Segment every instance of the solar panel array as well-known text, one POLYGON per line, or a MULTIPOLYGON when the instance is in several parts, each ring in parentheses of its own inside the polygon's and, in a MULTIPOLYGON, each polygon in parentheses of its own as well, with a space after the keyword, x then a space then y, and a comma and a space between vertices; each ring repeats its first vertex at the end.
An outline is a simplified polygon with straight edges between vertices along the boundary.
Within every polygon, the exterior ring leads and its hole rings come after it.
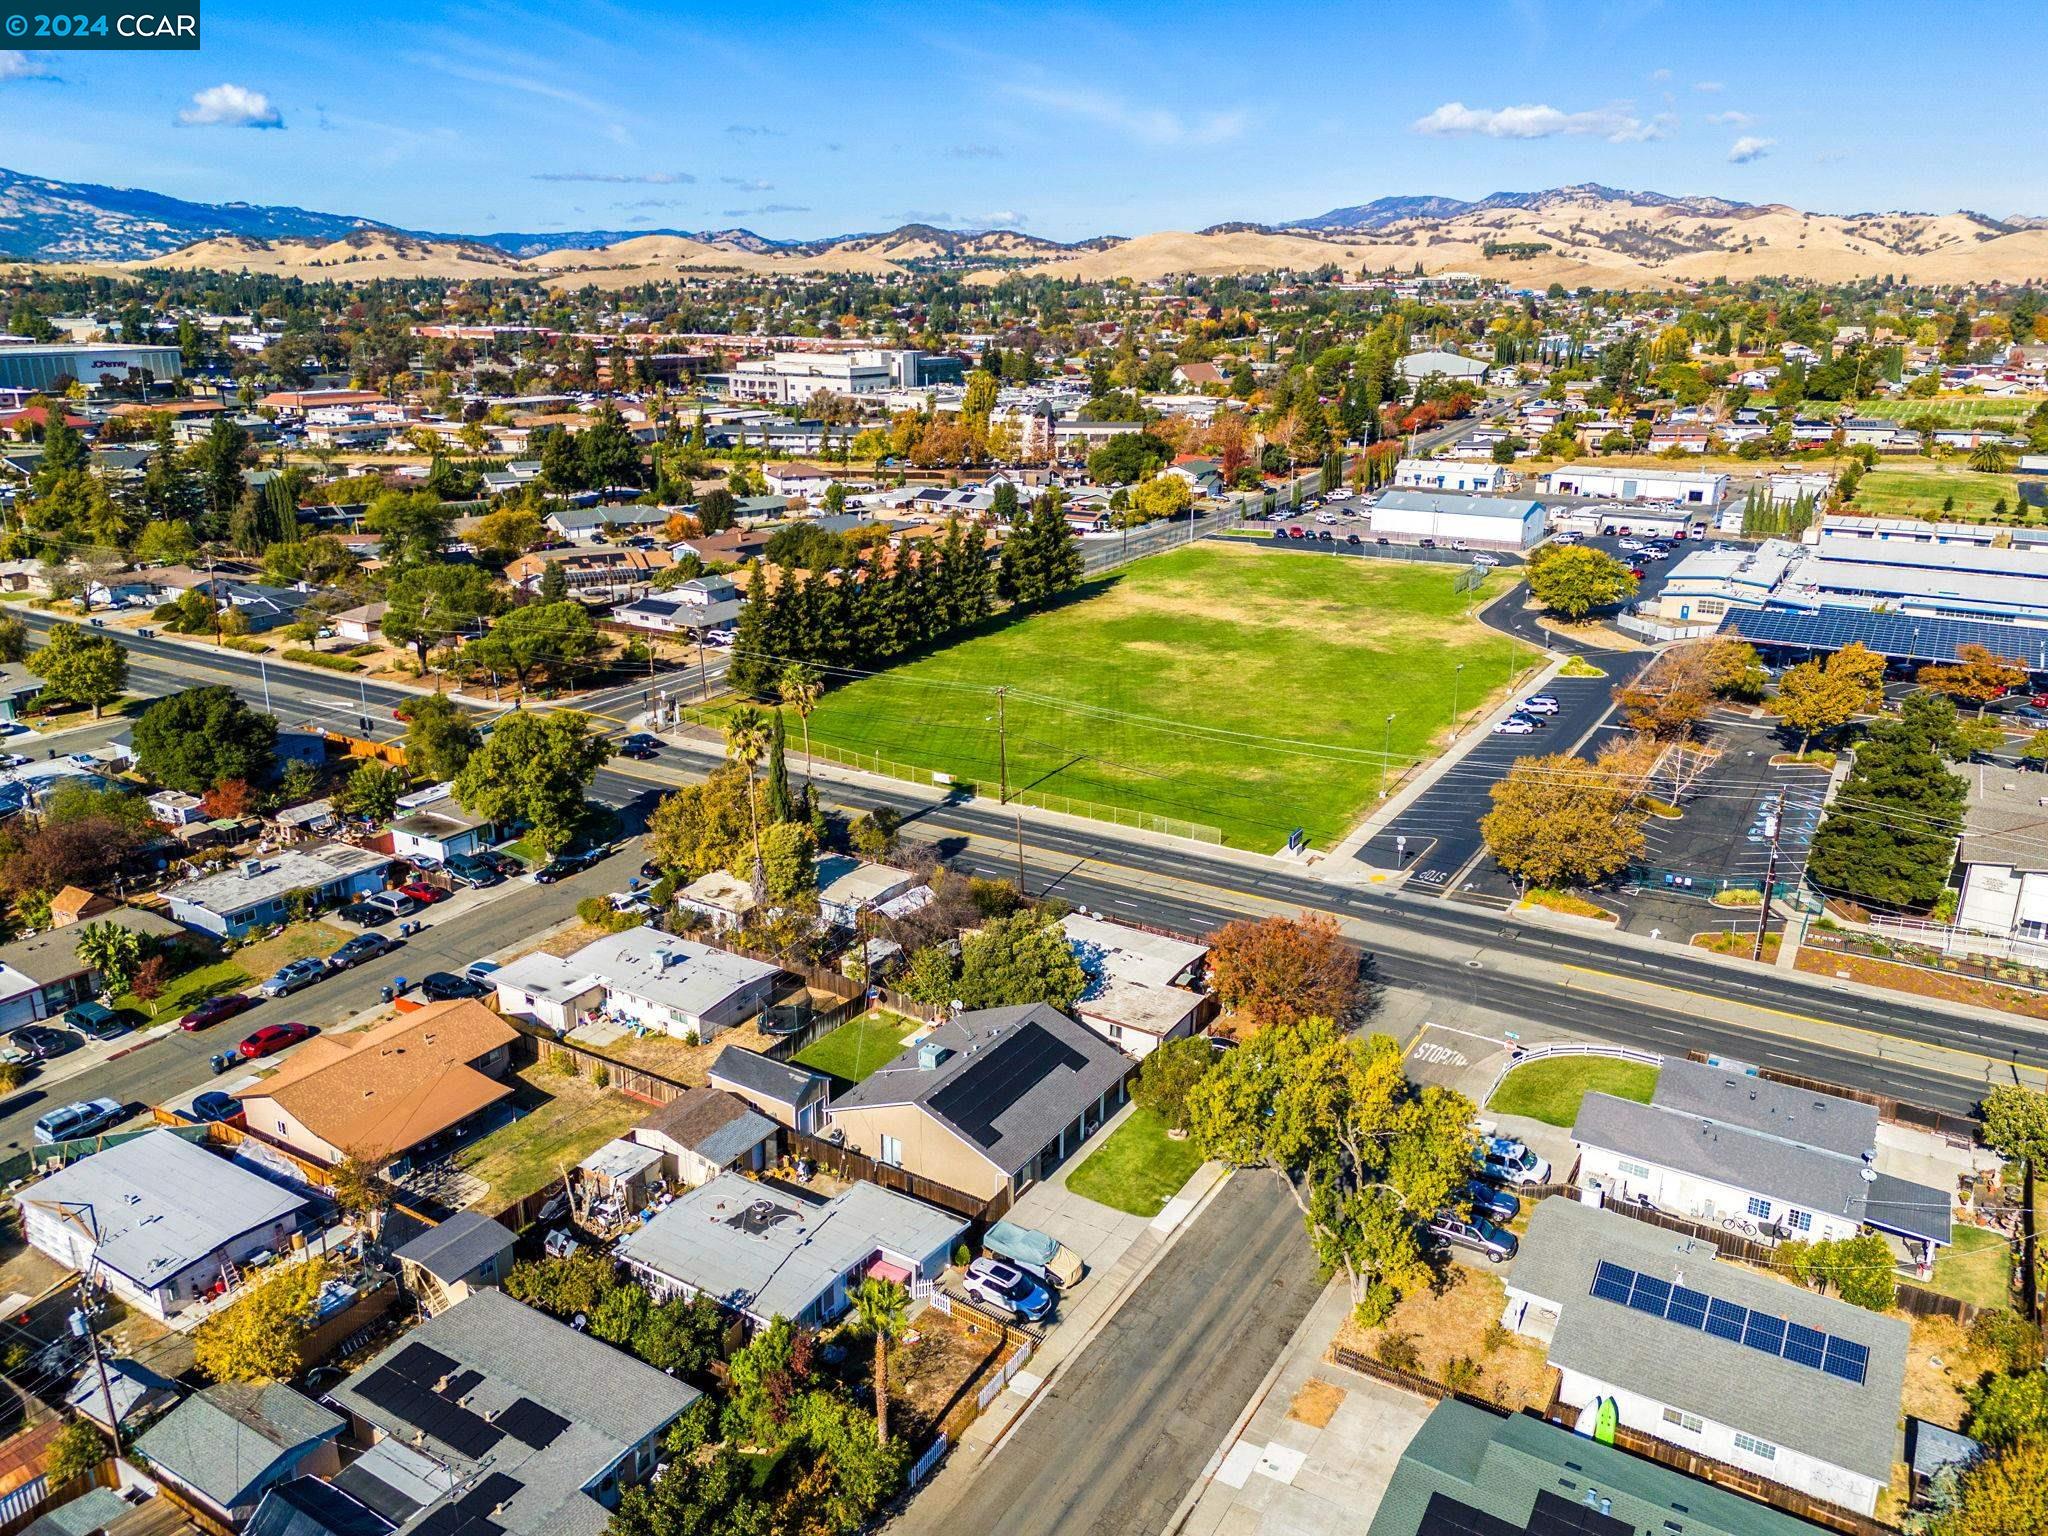
POLYGON ((473 1459, 485 1455, 504 1438, 505 1431, 455 1402, 457 1384, 466 1381, 465 1392, 482 1380, 481 1373, 464 1371, 452 1379, 446 1393, 437 1393, 433 1386, 455 1371, 457 1361, 423 1344, 411 1343, 355 1387, 357 1394, 416 1430, 452 1448, 457 1454, 473 1459))
POLYGON ((1868 1363, 1867 1347, 1777 1316, 1746 1307, 1603 1260, 1597 1266, 1590 1290, 1595 1296, 1671 1322, 1860 1385, 1865 1381, 1868 1363))
POLYGON ((2048 629, 1987 621, 1914 616, 1830 608, 1816 613, 1781 610, 1737 610, 1726 617, 1722 630, 1754 643, 1833 652, 1855 641, 1884 656, 1929 662, 1954 662, 1963 646, 1973 644, 2035 672, 2048 672, 2048 629))
POLYGON ((519 1397, 497 1416, 493 1423, 517 1441, 535 1450, 544 1449, 569 1427, 571 1421, 528 1398, 519 1397))

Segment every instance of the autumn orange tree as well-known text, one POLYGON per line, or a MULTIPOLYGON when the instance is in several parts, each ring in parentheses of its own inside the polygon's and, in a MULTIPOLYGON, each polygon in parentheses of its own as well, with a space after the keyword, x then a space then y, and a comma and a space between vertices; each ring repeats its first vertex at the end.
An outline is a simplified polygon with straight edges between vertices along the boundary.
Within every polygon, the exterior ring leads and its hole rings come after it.
POLYGON ((1838 729, 1864 714, 1876 712, 1883 704, 1884 659, 1857 641, 1828 656, 1804 662, 1788 670, 1782 678, 1772 704, 1785 728, 1800 732, 1802 754, 1814 736, 1838 729))
POLYGON ((1635 766, 1610 756, 1597 763, 1567 754, 1518 759, 1506 778, 1490 787, 1493 808, 1481 820, 1482 837, 1499 865, 1523 887, 1564 888, 1596 884, 1620 873, 1645 851, 1643 795, 1644 780, 1635 766))
POLYGON ((1985 705, 2026 683, 2028 675, 2026 669, 1992 653, 1984 646, 1972 643, 1960 646, 1955 663, 1923 665, 1916 674, 1916 681, 1923 687, 1961 702, 1978 704, 1980 714, 1985 705))
POLYGON ((1305 912, 1299 919, 1237 920, 1211 935, 1209 962, 1211 989, 1223 1007, 1254 1027, 1293 1023, 1316 1016, 1348 1025, 1362 1016, 1371 996, 1360 953, 1343 939, 1332 916, 1305 912))
POLYGON ((1765 676, 1754 648, 1739 640, 1724 637, 1677 646, 1661 654, 1632 684, 1615 692, 1626 726, 1665 741, 1689 739, 1719 698, 1760 696, 1765 676))
POLYGON ((257 804, 257 796, 248 781, 238 778, 224 778, 211 787, 201 798, 201 808, 211 820, 237 820, 250 814, 257 804))

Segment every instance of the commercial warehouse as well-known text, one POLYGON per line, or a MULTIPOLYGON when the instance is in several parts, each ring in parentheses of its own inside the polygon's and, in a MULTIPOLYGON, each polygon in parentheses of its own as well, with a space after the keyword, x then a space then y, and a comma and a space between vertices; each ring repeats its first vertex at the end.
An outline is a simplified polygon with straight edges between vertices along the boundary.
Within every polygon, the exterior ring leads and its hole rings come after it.
POLYGON ((45 344, 0 342, 0 390, 52 391, 73 378, 90 386, 105 384, 127 384, 139 374, 161 383, 182 377, 181 353, 176 346, 100 344, 45 344))
POLYGON ((1430 538, 1440 544, 1463 543, 1524 550, 1541 540, 1546 527, 1543 504, 1531 499, 1469 496, 1404 489, 1386 491, 1372 509, 1373 534, 1403 540, 1430 538))

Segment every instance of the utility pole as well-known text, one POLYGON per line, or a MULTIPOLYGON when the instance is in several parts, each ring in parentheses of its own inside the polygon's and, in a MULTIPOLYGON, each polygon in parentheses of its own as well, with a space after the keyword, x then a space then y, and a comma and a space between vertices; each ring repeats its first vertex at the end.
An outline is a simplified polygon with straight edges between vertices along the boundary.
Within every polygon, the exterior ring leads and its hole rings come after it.
POLYGON ((1380 784, 1377 798, 1383 801, 1386 797, 1386 786, 1388 767, 1391 754, 1391 727, 1396 715, 1390 712, 1386 717, 1382 761, 1380 767, 1380 784))
POLYGON ((73 1333, 87 1340, 93 1365, 100 1385, 109 1428, 116 1454, 120 1447, 120 1423, 92 1318, 92 1301, 89 1269, 87 1279, 81 1282, 78 1293, 80 1306, 71 1314, 70 1323, 73 1333))
POLYGON ((993 691, 998 704, 999 754, 999 804, 1008 804, 1007 781, 1006 715, 1007 686, 998 686, 993 691))
POLYGON ((1770 842, 1758 923, 1753 946, 1752 960, 1762 961, 1779 852, 1780 814, 1774 810, 1766 817, 1770 842))

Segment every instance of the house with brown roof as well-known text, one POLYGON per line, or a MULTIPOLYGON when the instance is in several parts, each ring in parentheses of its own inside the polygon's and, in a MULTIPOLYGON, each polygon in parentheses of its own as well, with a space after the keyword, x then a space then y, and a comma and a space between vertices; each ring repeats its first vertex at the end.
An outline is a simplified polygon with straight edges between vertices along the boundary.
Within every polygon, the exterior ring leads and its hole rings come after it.
POLYGON ((666 550, 609 546, 526 554, 510 562, 503 571, 507 581, 525 590, 537 591, 549 565, 559 566, 569 592, 645 587, 653 577, 673 564, 673 556, 666 550))
POLYGON ((778 1132, 777 1124, 734 1095, 715 1087, 687 1088, 674 1099, 654 1110, 627 1134, 633 1144, 661 1152, 665 1161, 664 1173, 670 1183, 694 1188, 731 1169, 762 1170, 770 1158, 778 1132))
POLYGON ((319 1037, 302 1045, 279 1070, 242 1095, 247 1128, 304 1156, 330 1163, 352 1155, 383 1166, 467 1129, 514 1093, 508 1078, 515 1030, 484 1005, 471 999, 427 1005, 369 1030, 319 1037))
POLYGON ((50 901, 51 927, 64 927, 111 910, 117 904, 112 900, 88 889, 67 884, 50 901))

